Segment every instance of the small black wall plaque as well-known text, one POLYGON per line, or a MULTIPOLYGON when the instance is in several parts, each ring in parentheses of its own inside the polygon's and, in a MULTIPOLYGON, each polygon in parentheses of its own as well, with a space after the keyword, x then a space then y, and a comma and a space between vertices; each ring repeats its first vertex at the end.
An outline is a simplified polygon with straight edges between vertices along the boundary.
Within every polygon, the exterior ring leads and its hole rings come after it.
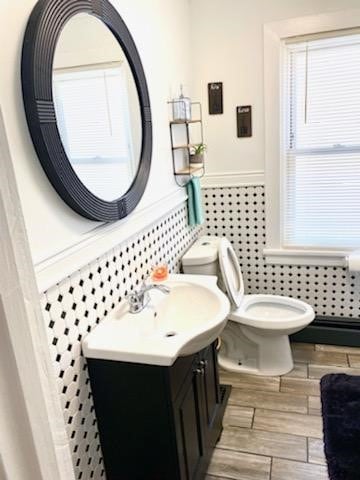
POLYGON ((223 114, 223 86, 222 82, 214 82, 208 84, 208 91, 209 113, 210 115, 219 114, 223 114))
POLYGON ((249 104, 248 106, 239 106, 236 108, 237 118, 237 138, 248 137, 252 137, 252 108, 249 104))

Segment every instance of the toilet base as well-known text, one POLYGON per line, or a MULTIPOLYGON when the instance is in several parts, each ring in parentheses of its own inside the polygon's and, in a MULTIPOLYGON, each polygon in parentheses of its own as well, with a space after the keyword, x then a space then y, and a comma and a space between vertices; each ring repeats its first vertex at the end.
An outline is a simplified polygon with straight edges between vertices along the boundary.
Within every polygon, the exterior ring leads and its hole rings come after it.
POLYGON ((222 344, 218 358, 218 363, 223 369, 234 372, 254 374, 252 375, 275 376, 283 375, 293 370, 293 359, 288 335, 280 334, 273 331, 270 332, 242 325, 229 320, 221 336, 222 344))

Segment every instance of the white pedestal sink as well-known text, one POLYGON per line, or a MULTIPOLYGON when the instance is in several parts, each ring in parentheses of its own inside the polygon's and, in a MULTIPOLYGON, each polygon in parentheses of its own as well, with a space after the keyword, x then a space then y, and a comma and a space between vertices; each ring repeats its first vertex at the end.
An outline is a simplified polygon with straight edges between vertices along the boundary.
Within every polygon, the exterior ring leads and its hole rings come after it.
POLYGON ((86 357, 91 358, 166 366, 172 365, 179 356, 186 356, 197 352, 214 341, 224 328, 230 309, 229 300, 217 286, 217 278, 213 276, 189 275, 175 274, 169 276, 168 280, 162 283, 170 288, 170 294, 166 295, 156 290, 150 292, 151 302, 139 313, 133 314, 129 313, 128 304, 124 301, 86 337, 83 343, 83 350, 86 357))

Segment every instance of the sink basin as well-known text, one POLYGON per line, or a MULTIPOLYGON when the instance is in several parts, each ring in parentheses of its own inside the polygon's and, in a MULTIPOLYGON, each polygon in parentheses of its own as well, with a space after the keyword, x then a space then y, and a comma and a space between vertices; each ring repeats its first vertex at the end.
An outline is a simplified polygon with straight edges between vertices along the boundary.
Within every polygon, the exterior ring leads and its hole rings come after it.
POLYGON ((83 353, 88 358, 92 358, 167 366, 172 365, 179 356, 186 356, 197 352, 214 341, 224 328, 230 309, 229 301, 217 286, 217 278, 213 276, 189 275, 175 274, 169 276, 168 280, 162 283, 170 288, 170 294, 166 295, 156 290, 150 290, 150 303, 139 313, 133 314, 129 313, 128 303, 124 301, 86 337, 83 343, 83 353))

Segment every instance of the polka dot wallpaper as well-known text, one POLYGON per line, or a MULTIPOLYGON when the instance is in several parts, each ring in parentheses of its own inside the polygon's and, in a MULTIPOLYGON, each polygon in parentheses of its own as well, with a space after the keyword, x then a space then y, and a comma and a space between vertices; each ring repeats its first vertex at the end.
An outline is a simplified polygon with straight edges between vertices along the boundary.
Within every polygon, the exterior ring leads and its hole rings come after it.
POLYGON ((41 295, 41 300, 44 319, 46 323, 51 354, 72 454, 76 480, 85 480, 105 478, 102 456, 86 361, 81 350, 82 339, 129 293, 138 287, 149 274, 152 266, 160 262, 166 261, 171 272, 178 272, 183 254, 195 240, 200 230, 199 227, 188 228, 187 223, 187 208, 184 204, 166 217, 79 271, 75 272, 70 276, 41 295))

